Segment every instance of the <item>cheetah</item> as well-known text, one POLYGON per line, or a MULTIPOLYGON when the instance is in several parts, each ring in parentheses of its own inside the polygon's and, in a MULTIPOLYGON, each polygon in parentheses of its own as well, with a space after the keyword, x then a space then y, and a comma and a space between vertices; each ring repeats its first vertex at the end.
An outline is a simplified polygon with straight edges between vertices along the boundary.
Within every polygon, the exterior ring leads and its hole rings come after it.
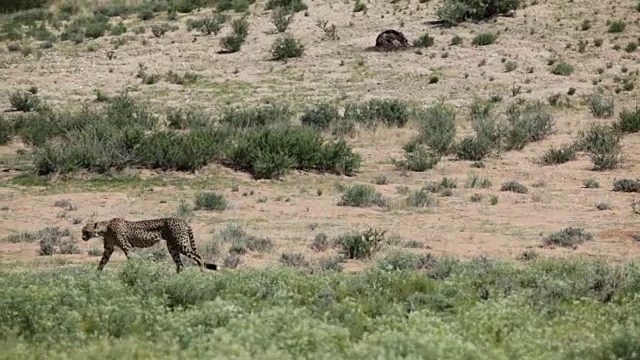
POLYGON ((210 270, 217 270, 217 264, 205 263, 196 250, 193 231, 186 221, 178 218, 165 218, 137 221, 127 221, 121 218, 114 218, 107 221, 87 223, 82 230, 82 238, 85 242, 94 237, 103 237, 104 247, 103 255, 98 266, 98 271, 102 270, 109 260, 116 246, 122 250, 128 259, 131 248, 147 248, 164 239, 170 254, 177 268, 177 274, 182 270, 183 266, 180 256, 182 254, 194 260, 200 267, 203 272, 205 267, 210 270))

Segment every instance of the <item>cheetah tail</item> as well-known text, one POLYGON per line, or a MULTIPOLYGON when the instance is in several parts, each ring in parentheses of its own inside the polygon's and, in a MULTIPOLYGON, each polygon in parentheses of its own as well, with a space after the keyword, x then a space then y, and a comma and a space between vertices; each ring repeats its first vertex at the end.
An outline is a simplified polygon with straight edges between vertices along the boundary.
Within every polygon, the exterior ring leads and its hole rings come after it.
POLYGON ((204 264, 206 268, 206 269, 211 270, 218 270, 218 266, 216 264, 210 263, 206 263, 204 264))

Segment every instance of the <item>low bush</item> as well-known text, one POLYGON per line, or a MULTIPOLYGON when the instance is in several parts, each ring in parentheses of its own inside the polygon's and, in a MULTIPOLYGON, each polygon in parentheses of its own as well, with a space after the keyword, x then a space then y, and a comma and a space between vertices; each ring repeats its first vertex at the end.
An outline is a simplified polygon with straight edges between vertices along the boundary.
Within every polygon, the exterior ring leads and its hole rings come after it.
POLYGON ((588 128, 580 131, 576 143, 576 148, 586 152, 589 156, 594 166, 594 170, 600 171, 614 169, 620 166, 623 160, 621 143, 622 137, 622 133, 612 126, 600 124, 591 124, 588 128))
POLYGON ((278 127, 259 128, 249 131, 239 138, 229 154, 229 160, 230 164, 248 172, 258 179, 264 178, 277 179, 285 175, 291 170, 315 171, 346 175, 353 175, 361 166, 361 157, 357 154, 342 140, 331 142, 325 142, 319 133, 308 128, 296 126, 282 126, 278 127))
POLYGON ((445 26, 454 26, 465 21, 470 20, 477 21, 488 20, 499 15, 505 15, 518 9, 521 4, 521 0, 501 0, 475 1, 455 0, 445 0, 439 6, 436 11, 438 18, 442 21, 445 26))

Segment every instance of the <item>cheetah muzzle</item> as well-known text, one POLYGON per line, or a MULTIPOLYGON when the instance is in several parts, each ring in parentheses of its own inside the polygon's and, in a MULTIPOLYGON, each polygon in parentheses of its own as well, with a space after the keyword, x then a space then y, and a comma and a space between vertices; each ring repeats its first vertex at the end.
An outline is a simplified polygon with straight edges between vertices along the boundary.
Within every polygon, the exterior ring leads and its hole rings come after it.
POLYGON ((121 218, 114 218, 107 221, 87 223, 82 230, 82 238, 85 242, 94 237, 103 237, 104 247, 104 252, 98 267, 98 271, 102 270, 109 260, 116 247, 120 248, 128 259, 131 248, 147 248, 162 240, 166 241, 167 248, 176 266, 178 274, 184 266, 180 258, 181 254, 195 261, 202 269, 217 270, 217 265, 212 263, 206 263, 196 249, 192 228, 184 220, 177 218, 165 218, 137 221, 127 221, 121 218))

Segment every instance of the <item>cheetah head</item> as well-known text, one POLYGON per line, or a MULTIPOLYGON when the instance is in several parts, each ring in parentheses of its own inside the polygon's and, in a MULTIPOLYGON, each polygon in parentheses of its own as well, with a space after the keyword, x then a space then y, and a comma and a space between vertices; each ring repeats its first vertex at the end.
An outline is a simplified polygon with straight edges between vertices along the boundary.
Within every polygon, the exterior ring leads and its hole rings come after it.
POLYGON ((106 232, 107 228, 106 224, 103 222, 92 222, 85 225, 82 230, 82 240, 87 241, 92 238, 102 236, 106 232))

